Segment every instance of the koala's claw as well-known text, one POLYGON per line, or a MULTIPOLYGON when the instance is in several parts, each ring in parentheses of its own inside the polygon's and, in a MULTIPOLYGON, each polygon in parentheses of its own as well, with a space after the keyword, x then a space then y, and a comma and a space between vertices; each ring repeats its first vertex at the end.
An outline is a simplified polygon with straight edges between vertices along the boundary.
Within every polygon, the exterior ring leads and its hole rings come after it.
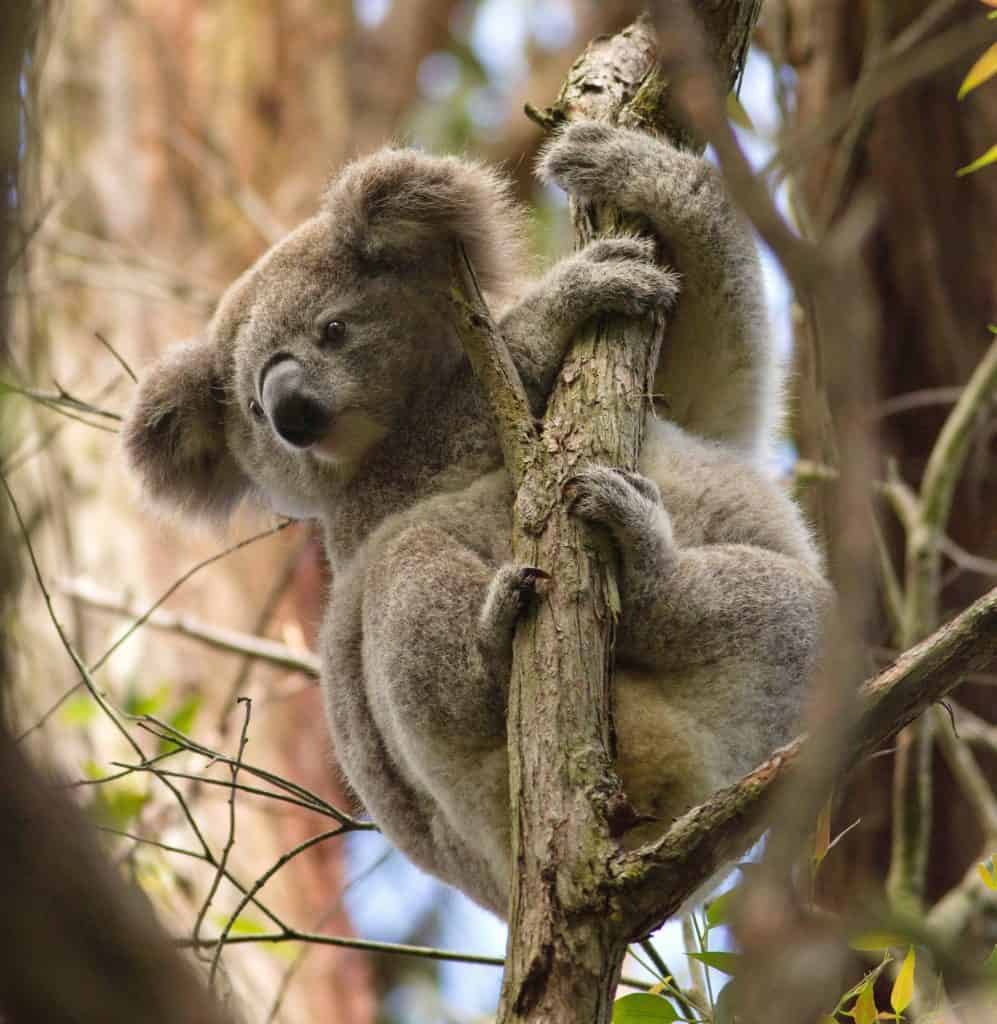
POLYGON ((527 566, 504 565, 498 569, 490 582, 479 619, 479 642, 485 650, 502 650, 510 642, 513 629, 520 616, 534 600, 538 581, 552 578, 549 573, 537 567, 527 566))
POLYGON ((551 575, 538 567, 526 566, 518 570, 520 581, 520 589, 534 591, 538 580, 543 580, 550 579, 551 575))
POLYGON ((662 507, 662 500, 657 484, 640 474, 602 466, 591 466, 579 472, 566 483, 569 490, 570 511, 581 518, 609 526, 619 525, 632 526, 645 517, 649 504, 662 507))

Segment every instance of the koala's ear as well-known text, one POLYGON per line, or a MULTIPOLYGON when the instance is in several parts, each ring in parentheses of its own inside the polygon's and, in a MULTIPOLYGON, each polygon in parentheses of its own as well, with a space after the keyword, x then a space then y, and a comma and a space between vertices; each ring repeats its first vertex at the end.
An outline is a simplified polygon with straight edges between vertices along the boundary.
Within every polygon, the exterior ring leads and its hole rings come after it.
POLYGON ((525 244, 525 214, 512 197, 509 182, 488 167, 463 158, 434 157, 409 149, 386 149, 347 166, 328 188, 324 205, 332 217, 337 234, 361 261, 419 265, 431 253, 446 254, 444 247, 461 240, 485 290, 500 290, 521 271, 525 244))
POLYGON ((166 352, 145 374, 123 428, 124 447, 129 463, 140 478, 147 494, 157 502, 193 515, 223 520, 249 489, 249 481, 233 457, 226 442, 225 421, 226 395, 213 346, 201 340, 178 345, 166 352))

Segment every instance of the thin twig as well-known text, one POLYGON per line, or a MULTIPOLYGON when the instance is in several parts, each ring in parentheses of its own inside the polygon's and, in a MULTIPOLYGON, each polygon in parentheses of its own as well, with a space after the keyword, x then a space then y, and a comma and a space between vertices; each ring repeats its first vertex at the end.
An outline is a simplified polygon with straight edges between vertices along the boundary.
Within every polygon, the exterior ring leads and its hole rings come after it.
POLYGON ((85 686, 92 697, 130 747, 140 758, 144 758, 144 752, 119 718, 119 713, 98 689, 89 670, 80 657, 65 631, 54 609, 51 596, 45 584, 29 534, 26 528, 17 502, 9 486, 6 476, 0 473, 0 482, 12 507, 32 565, 34 575, 42 594, 49 617, 64 647, 81 678, 81 684, 85 686))
POLYGON ((997 800, 991 782, 980 767, 966 740, 955 733, 946 713, 940 706, 932 709, 934 721, 934 733, 947 764, 960 789, 974 811, 976 819, 988 842, 997 842, 997 800))
MULTIPOLYGON (((232 786, 229 797, 229 822, 228 835, 216 873, 208 893, 196 918, 192 935, 197 939, 201 925, 225 873, 230 855, 236 840, 236 788, 243 755, 247 741, 248 726, 250 722, 252 703, 249 698, 239 697, 238 701, 244 705, 245 713, 234 762, 230 767, 232 786)), ((209 973, 209 982, 213 987, 223 948, 225 935, 224 934, 214 950, 209 973)), ((227 929, 231 927, 230 922, 227 929)))
POLYGON ((819 120, 788 133, 778 150, 761 170, 761 177, 785 176, 806 163, 816 151, 830 142, 848 125, 850 118, 863 114, 922 79, 930 76, 982 49, 997 38, 997 22, 974 21, 959 23, 921 44, 914 60, 908 53, 887 48, 882 59, 859 96, 850 91, 832 100, 823 112, 819 120))
POLYGON ((123 762, 111 761, 112 766, 123 768, 122 773, 93 780, 83 780, 82 784, 95 785, 111 782, 136 772, 147 772, 163 780, 181 779, 206 785, 223 787, 285 803, 339 820, 337 816, 328 812, 312 803, 283 793, 265 789, 240 782, 234 783, 230 780, 209 777, 179 770, 157 768, 151 765, 129 765, 123 762))
MULTIPOLYGON (((252 627, 252 633, 261 639, 276 611, 284 594, 294 578, 303 554, 312 542, 311 530, 287 556, 281 569, 265 597, 252 627)), ((221 706, 218 722, 218 729, 221 736, 227 735, 230 711, 235 705, 236 699, 246 684, 257 659, 247 653, 234 677, 221 706)), ((319 676, 320 660, 309 653, 308 656, 313 659, 315 667, 314 676, 319 676)))
MULTIPOLYGON (((158 608, 197 572, 230 554, 258 541, 281 531, 292 524, 293 520, 286 520, 277 525, 234 544, 196 564, 179 578, 151 604, 89 669, 90 674, 96 673, 108 659, 129 637, 135 633, 158 608)), ((77 692, 82 684, 78 682, 64 692, 39 718, 36 722, 17 737, 19 743, 44 725, 73 694, 77 692)))
POLYGON ((214 649, 242 656, 251 661, 263 661, 278 667, 316 677, 320 674, 320 659, 308 651, 298 651, 284 644, 257 636, 204 623, 192 616, 160 609, 152 612, 141 610, 134 601, 127 600, 124 596, 102 588, 88 578, 60 581, 59 588, 61 592, 80 601, 86 606, 132 618, 141 617, 146 626, 196 640, 214 649))
POLYGON ((95 672, 104 665, 113 653, 143 625, 154 612, 194 575, 204 568, 252 544, 281 532, 293 524, 293 520, 287 519, 274 526, 244 539, 197 563, 178 578, 158 597, 104 653, 94 664, 91 670, 95 672))
POLYGON ((303 852, 331 838, 343 835, 346 829, 341 826, 304 840, 283 854, 265 871, 257 879, 232 911, 219 935, 215 955, 216 962, 225 943, 230 937, 231 930, 245 908, 270 879, 289 862, 303 852))
MULTIPOLYGON (((242 772, 257 777, 293 795, 313 808, 333 818, 343 825, 356 829, 375 829, 372 823, 359 820, 341 811, 318 795, 297 783, 243 761, 241 765, 242 772)), ((198 743, 174 727, 147 714, 140 719, 139 726, 161 739, 169 740, 184 748, 208 759, 212 764, 219 763, 233 766, 233 760, 225 754, 198 743), (152 729, 153 724, 160 730, 152 729)))
POLYGON ((883 419, 906 412, 918 410, 939 405, 950 405, 956 403, 963 393, 963 387, 940 387, 923 389, 904 393, 885 400, 879 404, 875 410, 875 414, 879 419, 883 419))
POLYGON ((985 747, 993 753, 997 753, 997 726, 959 704, 954 704, 955 721, 958 734, 966 743, 985 747))
POLYGON ((997 577, 997 560, 982 557, 967 551, 946 535, 939 539, 939 548, 958 568, 964 571, 991 577, 997 577))
MULTIPOLYGON (((108 826, 98 825, 98 830, 110 834, 129 839, 138 844, 148 846, 168 852, 204 862, 217 869, 218 863, 216 859, 207 856, 202 852, 172 845, 147 837, 108 826)), ((272 911, 261 901, 251 896, 251 902, 279 928, 286 927, 285 922, 272 911)), ((227 868, 223 871, 225 879, 244 896, 249 891, 227 868)))
POLYGON ((138 383, 137 376, 124 358, 102 333, 98 331, 94 331, 94 336, 108 351, 124 370, 134 383, 138 383))
MULTIPOLYGON (((449 961, 498 967, 504 967, 504 959, 499 957, 458 952, 429 947, 373 941, 345 936, 333 936, 290 929, 285 929, 278 932, 246 935, 241 934, 230 936, 224 945, 268 943, 302 942, 348 948, 354 948, 366 951, 416 957, 442 961, 449 961)), ((182 948, 212 949, 220 943, 218 938, 182 938, 177 940, 177 945, 182 948)), ((637 987, 645 988, 647 983, 637 983, 637 987)))
MULTIPOLYGON (((395 848, 389 846, 369 865, 352 876, 340 889, 334 902, 324 910, 317 920, 311 931, 324 927, 327 922, 342 909, 345 901, 345 894, 351 889, 374 873, 396 852, 395 848)), ((303 965, 313 946, 305 944, 285 970, 280 982, 264 1024, 273 1024, 294 978, 303 965)))

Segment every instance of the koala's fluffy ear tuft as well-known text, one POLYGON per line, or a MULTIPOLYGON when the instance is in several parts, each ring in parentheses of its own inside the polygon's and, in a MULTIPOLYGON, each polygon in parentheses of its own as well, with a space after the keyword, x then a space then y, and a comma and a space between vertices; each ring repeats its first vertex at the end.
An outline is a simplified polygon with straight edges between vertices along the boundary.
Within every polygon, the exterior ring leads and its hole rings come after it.
POLYGON ((213 347, 204 341, 191 341, 171 348, 146 372, 123 428, 123 439, 127 460, 142 482, 144 490, 155 502, 189 514, 218 520, 225 519, 247 491, 250 483, 227 447, 225 427, 226 394, 213 347))
POLYGON ((430 156, 410 149, 386 149, 346 166, 328 188, 323 205, 332 216, 338 235, 361 261, 419 264, 431 251, 446 256, 445 245, 461 240, 484 290, 502 293, 521 272, 525 253, 525 218, 522 210, 512 197, 509 182, 493 170, 466 159, 430 156))

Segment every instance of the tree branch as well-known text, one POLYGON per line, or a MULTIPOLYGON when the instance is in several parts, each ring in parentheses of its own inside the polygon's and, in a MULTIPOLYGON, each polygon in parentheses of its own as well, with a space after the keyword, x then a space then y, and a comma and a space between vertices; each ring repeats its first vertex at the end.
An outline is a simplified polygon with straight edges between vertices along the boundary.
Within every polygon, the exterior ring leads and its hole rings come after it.
POLYGON ((317 679, 320 671, 320 659, 309 651, 299 651, 279 642, 202 622, 192 616, 159 609, 150 613, 125 597, 100 587, 91 580, 77 579, 60 581, 59 589, 63 594, 75 598, 87 606, 134 619, 146 614, 144 625, 198 641, 216 649, 266 662, 277 667, 300 672, 317 679))

